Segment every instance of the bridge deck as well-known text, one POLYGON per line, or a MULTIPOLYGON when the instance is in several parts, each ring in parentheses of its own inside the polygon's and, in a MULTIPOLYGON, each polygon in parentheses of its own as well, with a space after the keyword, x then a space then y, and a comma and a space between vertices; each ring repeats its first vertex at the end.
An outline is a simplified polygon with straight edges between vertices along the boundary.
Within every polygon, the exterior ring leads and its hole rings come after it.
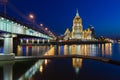
POLYGON ((47 33, 44 29, 40 28, 41 27, 36 24, 32 25, 29 25, 19 21, 12 17, 6 16, 2 16, 0 13, 0 33, 8 33, 17 34, 18 36, 18 34, 22 35, 26 35, 30 36, 39 37, 50 39, 50 37, 51 39, 50 34, 47 33))

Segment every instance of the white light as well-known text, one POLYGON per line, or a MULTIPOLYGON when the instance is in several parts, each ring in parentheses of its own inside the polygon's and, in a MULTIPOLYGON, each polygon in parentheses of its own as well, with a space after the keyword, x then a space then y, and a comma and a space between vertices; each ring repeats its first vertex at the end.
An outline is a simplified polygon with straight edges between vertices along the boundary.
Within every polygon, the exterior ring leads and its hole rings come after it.
POLYGON ((40 26, 43 26, 43 24, 40 24, 40 26))
POLYGON ((3 16, 1 19, 4 20, 3 16))

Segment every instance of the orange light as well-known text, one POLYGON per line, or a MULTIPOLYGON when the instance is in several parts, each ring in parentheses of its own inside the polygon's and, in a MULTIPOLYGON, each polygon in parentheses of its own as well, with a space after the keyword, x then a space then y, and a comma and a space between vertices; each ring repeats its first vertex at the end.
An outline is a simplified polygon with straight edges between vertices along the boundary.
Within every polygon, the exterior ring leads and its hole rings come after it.
POLYGON ((29 17, 32 19, 34 19, 34 15, 33 14, 29 14, 29 17))
POLYGON ((48 30, 48 28, 45 28, 45 30, 48 30))

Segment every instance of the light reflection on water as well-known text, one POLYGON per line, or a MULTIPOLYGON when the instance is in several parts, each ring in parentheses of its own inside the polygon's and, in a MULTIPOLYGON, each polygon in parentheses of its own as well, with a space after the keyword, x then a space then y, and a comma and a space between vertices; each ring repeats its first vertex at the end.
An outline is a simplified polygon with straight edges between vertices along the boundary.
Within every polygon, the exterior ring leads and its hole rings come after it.
POLYGON ((79 69, 83 68, 82 67, 82 60, 84 59, 80 58, 72 58, 72 65, 75 70, 76 74, 80 73, 79 72, 79 69))
POLYGON ((18 45, 17 48, 17 56, 40 56, 41 55, 47 51, 51 48, 52 48, 51 44, 50 46, 22 46, 18 45))
MULTIPOLYGON (((18 80, 32 80, 33 75, 35 75, 37 71, 38 72, 39 71, 42 75, 43 71, 43 69, 44 69, 46 65, 47 67, 47 64, 51 61, 47 59, 43 59, 45 60, 38 60, 34 65, 29 68, 31 69, 29 69, 23 74, 21 74, 23 75, 19 77, 18 80)), ((47 52, 43 55, 49 55, 47 54, 52 55, 48 53, 50 52, 50 51, 47 52)))
MULTIPOLYGON (((49 45, 43 46, 22 46, 18 45, 17 48, 17 53, 15 53, 17 57, 18 56, 38 56, 43 54, 48 51, 49 51, 49 55, 72 55, 70 54, 78 55, 93 56, 103 57, 107 58, 111 58, 115 60, 120 60, 118 57, 119 55, 120 57, 120 51, 119 44, 115 44, 108 43, 104 44, 84 44, 76 45, 77 44, 70 45, 51 45, 47 46, 49 45)), ((0 54, 2 52, 3 54, 4 50, 1 46, 0 50, 0 54)))
MULTIPOLYGON (((18 44, 17 52, 16 56, 35 56, 42 55, 44 53, 45 53, 44 55, 71 55, 73 54, 89 56, 95 56, 104 57, 120 60, 120 46, 118 43, 117 45, 111 44, 88 44, 90 45, 86 44, 77 45, 73 44, 75 45, 58 45, 42 46, 19 46, 18 44)), ((52 70, 50 65, 49 67, 49 63, 51 64, 55 61, 46 59, 44 60, 40 60, 33 65, 30 69, 26 70, 26 72, 19 77, 19 80, 36 80, 35 77, 35 76, 38 72, 39 70, 39 75, 43 75, 47 74, 45 73, 46 68, 50 68, 50 71, 55 70, 53 69, 60 66, 63 66, 61 67, 63 71, 68 68, 71 67, 70 70, 73 75, 72 70, 73 69, 76 75, 80 75, 82 72, 84 75, 85 71, 87 73, 84 77, 90 72, 90 74, 94 74, 93 77, 95 76, 94 71, 98 70, 99 72, 99 69, 103 72, 105 71, 101 69, 108 69, 105 67, 109 67, 108 70, 109 71, 112 69, 110 68, 114 69, 114 67, 110 65, 106 66, 108 65, 99 62, 95 62, 93 61, 89 62, 84 60, 85 59, 79 58, 73 58, 68 62, 64 60, 62 60, 62 63, 59 63, 59 61, 58 62, 59 64, 55 67, 54 67, 52 70), (103 67, 99 67, 98 63, 102 64, 101 66, 103 67), (62 68, 62 67, 66 67, 67 66, 67 68, 62 68), (64 65, 60 65, 64 63, 65 63, 64 65), (68 63, 70 62, 70 65, 68 63), (70 66, 68 67, 68 64, 70 66), (88 71, 85 70, 87 69, 88 71), (92 71, 93 69, 93 73, 92 71), (98 64, 95 64, 96 63, 98 64), (102 66, 103 65, 105 66, 102 66)), ((107 71, 104 73, 103 73, 101 74, 108 75, 106 74, 105 74, 107 71)), ((118 69, 118 73, 120 69, 117 67, 118 69)), ((112 74, 112 70, 111 72, 108 73, 112 74)), ((112 77, 117 76, 117 77, 119 76, 115 75, 112 77)), ((57 73, 55 74, 61 74, 59 73, 55 72, 57 73)), ((118 74, 117 72, 114 74, 118 74)), ((113 80, 115 79, 111 79, 109 80, 113 80)), ((84 80, 86 80, 87 79, 82 79, 84 80)), ((108 79, 107 77, 106 80, 108 79)), ((53 64, 52 66, 54 66, 53 64)), ((81 79, 83 78, 79 78, 81 79)), ((103 77, 102 79, 104 79, 103 77)), ((100 80, 99 78, 98 80, 100 80)), ((116 72, 116 69, 115 70, 116 72)), ((64 72, 63 73, 64 75, 64 72)))
POLYGON ((4 52, 4 48, 2 47, 0 47, 0 53, 3 53, 4 52))
MULTIPOLYGON (((112 55, 113 54, 116 52, 112 49, 117 47, 112 47, 112 44, 111 43, 107 43, 105 44, 87 44, 75 45, 77 44, 69 45, 63 45, 59 46, 61 45, 57 45, 41 46, 22 46, 18 45, 17 47, 17 51, 16 56, 37 56, 42 54, 49 50, 50 50, 49 54, 52 55, 57 55, 55 54, 60 55, 67 55, 74 54, 81 55, 96 56, 105 57, 109 57, 109 59, 112 55)), ((4 51, 3 47, 0 47, 0 53, 3 53, 4 51)), ((117 46, 119 52, 116 53, 120 53, 120 50, 119 45, 118 43, 118 48, 117 46)))
POLYGON ((112 44, 110 43, 106 43, 108 44, 88 44, 90 45, 86 44, 77 45, 73 44, 75 45, 70 45, 58 46, 58 50, 57 48, 58 51, 58 54, 63 55, 77 54, 78 55, 93 56, 105 57, 109 57, 109 59, 112 55, 112 44))
MULTIPOLYGON (((30 46, 23 47, 21 46, 20 48, 25 48, 24 51, 25 49, 25 52, 27 55, 30 54, 29 50, 32 50, 31 53, 37 54, 43 51, 44 53, 45 48, 50 50, 46 51, 44 55, 69 55, 73 54, 89 56, 96 56, 111 57, 112 55, 112 44, 91 44, 87 45, 89 44, 75 45, 75 44, 73 45, 61 45, 63 46, 55 45, 48 48, 45 46, 34 46, 28 47, 30 46)), ((48 66, 47 65, 50 60, 46 59, 41 62, 41 60, 40 60, 32 67, 24 74, 24 76, 19 77, 21 78, 25 77, 23 78, 27 79, 30 78, 28 79, 32 78, 32 76, 33 74, 34 76, 37 71, 38 69, 41 74, 42 74, 43 71, 45 67, 44 65, 48 66), (29 77, 27 77, 25 78, 26 73, 27 74, 30 74, 29 77), (37 65, 38 65, 39 63, 39 67, 33 67, 37 65), (34 71, 36 71, 36 72, 31 72, 33 68, 34 71)), ((72 63, 71 63, 73 67, 76 74, 79 74, 80 69, 82 68, 82 64, 83 60, 82 58, 72 58, 72 63)), ((19 52, 24 49, 20 49, 18 47, 18 52, 19 54, 24 52, 22 51, 23 52, 19 52)))

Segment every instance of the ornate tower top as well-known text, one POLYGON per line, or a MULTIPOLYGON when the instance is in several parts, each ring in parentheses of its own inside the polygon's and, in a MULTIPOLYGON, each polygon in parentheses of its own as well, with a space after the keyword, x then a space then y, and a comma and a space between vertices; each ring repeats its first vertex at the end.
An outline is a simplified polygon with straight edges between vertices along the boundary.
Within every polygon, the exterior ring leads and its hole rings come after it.
POLYGON ((76 16, 79 16, 79 13, 77 8, 76 12, 76 16))
POLYGON ((76 15, 73 20, 73 24, 76 23, 82 23, 82 20, 79 15, 78 9, 76 9, 76 15))

